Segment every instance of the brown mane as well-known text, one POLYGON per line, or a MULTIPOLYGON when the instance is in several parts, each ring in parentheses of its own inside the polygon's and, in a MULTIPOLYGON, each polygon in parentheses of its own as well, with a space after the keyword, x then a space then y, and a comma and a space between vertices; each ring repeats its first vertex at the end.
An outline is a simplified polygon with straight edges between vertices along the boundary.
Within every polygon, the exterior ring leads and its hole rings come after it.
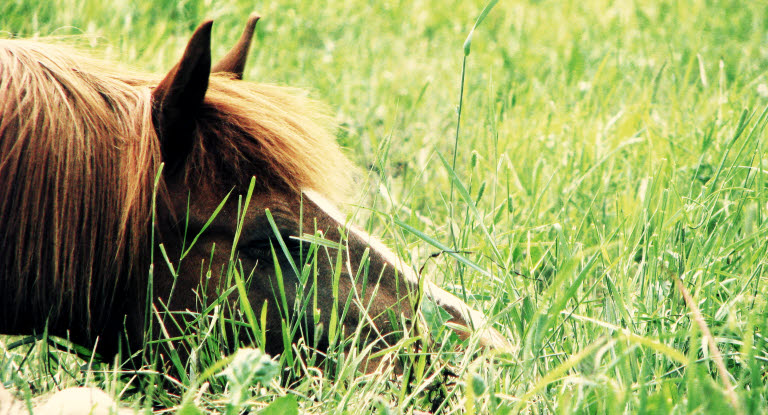
MULTIPOLYGON (((107 310, 116 299, 115 293, 133 279, 145 279, 149 269, 151 206, 154 179, 160 167, 161 156, 158 139, 152 124, 151 90, 160 79, 156 75, 118 71, 110 64, 81 56, 67 48, 28 41, 0 39, 0 236, 0 290, 7 299, 11 296, 28 299, 20 304, 7 300, 0 306, 3 316, 44 315, 40 311, 54 309, 61 318, 81 318, 91 324, 93 310, 107 310)), ((325 109, 292 89, 237 81, 223 75, 212 76, 203 109, 197 123, 197 138, 187 162, 185 176, 188 182, 205 176, 205 180, 221 183, 247 183, 254 174, 263 186, 276 185, 295 190, 309 188, 339 201, 353 170, 334 142, 325 109)))
POLYGON ((264 187, 281 183, 294 190, 313 189, 337 201, 343 201, 349 188, 350 174, 355 169, 339 149, 333 136, 329 132, 332 121, 323 105, 302 96, 302 90, 263 84, 250 83, 232 79, 224 75, 211 76, 204 107, 197 126, 198 138, 188 161, 187 172, 188 179, 210 172, 221 176, 213 178, 220 183, 247 183, 253 174, 264 187), (225 142, 216 137, 229 137, 225 142))

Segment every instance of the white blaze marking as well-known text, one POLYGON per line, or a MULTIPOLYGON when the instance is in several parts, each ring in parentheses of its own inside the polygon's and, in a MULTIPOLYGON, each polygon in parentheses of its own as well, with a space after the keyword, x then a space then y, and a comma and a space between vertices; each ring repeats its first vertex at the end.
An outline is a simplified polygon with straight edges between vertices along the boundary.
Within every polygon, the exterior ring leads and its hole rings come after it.
POLYGON ((362 239, 370 248, 378 253, 386 262, 392 266, 409 282, 418 285, 419 279, 414 270, 404 264, 404 261, 393 252, 377 238, 358 228, 347 223, 344 216, 332 202, 313 190, 303 190, 304 195, 307 197, 341 226, 345 229, 362 239))

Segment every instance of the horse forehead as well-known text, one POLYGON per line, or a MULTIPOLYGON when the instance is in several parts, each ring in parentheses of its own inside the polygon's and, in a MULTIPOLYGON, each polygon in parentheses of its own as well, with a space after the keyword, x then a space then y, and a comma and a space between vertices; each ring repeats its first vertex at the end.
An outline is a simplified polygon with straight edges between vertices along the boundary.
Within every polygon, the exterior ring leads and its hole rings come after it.
MULTIPOLYGON (((246 195, 238 193, 234 190, 228 192, 218 191, 211 189, 182 189, 176 192, 172 192, 171 196, 174 200, 175 209, 177 214, 187 214, 191 223, 199 222, 204 223, 209 221, 215 212, 214 222, 223 225, 228 225, 235 229, 243 205, 246 201, 246 195)), ((259 216, 263 215, 265 209, 277 210, 285 212, 291 203, 289 195, 276 192, 263 192, 257 191, 252 193, 248 199, 248 216, 254 215, 259 216)))

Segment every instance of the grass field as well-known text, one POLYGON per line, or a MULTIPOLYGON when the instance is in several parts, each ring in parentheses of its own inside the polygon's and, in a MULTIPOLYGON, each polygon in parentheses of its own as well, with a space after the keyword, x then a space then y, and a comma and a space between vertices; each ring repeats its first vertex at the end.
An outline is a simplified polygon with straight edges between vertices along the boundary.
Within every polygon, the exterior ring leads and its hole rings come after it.
POLYGON ((290 414, 294 401, 304 413, 600 413, 768 413, 768 300, 768 165, 765 128, 768 97, 768 5, 757 2, 683 0, 678 2, 586 0, 499 2, 473 32, 470 50, 463 45, 485 4, 467 1, 319 2, 292 0, 265 3, 244 1, 8 0, 0 2, 0 36, 50 36, 135 68, 164 72, 177 60, 192 30, 205 18, 215 18, 213 53, 220 57, 237 38, 247 15, 255 10, 263 15, 245 79, 305 88, 337 113, 338 139, 355 162, 372 173, 360 190, 367 207, 356 221, 417 267, 423 266, 438 284, 466 298, 496 321, 498 329, 518 346, 514 354, 458 353, 435 346, 432 362, 411 380, 356 374, 349 364, 332 373, 279 363, 279 373, 243 389, 219 376, 200 383, 201 373, 189 373, 170 391, 152 387, 163 375, 81 371, 77 359, 58 354, 53 362, 44 342, 7 349, 16 339, 0 340, 0 382, 25 396, 83 383, 102 387, 145 412, 165 405, 186 414, 207 410, 235 413, 248 408, 283 405, 290 414), (427 259, 442 246, 457 252, 427 259))

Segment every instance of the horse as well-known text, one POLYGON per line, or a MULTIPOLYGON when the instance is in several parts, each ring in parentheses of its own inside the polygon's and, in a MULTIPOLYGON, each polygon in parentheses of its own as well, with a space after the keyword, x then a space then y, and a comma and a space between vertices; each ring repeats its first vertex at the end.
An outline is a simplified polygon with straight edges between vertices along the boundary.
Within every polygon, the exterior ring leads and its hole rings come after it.
POLYGON ((363 327, 363 344, 389 345, 419 313, 418 304, 424 295, 448 313, 465 339, 474 331, 482 345, 506 349, 510 343, 491 327, 484 315, 416 272, 374 237, 348 223, 338 207, 354 188, 353 167, 334 140, 330 112, 299 90, 241 80, 258 16, 251 16, 239 42, 215 65, 211 58, 212 21, 204 21, 192 35, 178 63, 163 76, 115 68, 113 64, 44 42, 19 39, 0 40, 0 334, 52 334, 107 355, 142 348, 150 325, 157 324, 156 310, 174 312, 200 309, 200 296, 216 296, 235 284, 225 271, 239 271, 244 278, 244 296, 259 316, 267 316, 261 329, 265 351, 278 355, 300 337, 321 351, 329 348, 331 327, 350 333, 363 327), (317 321, 286 337, 283 321, 293 315, 296 299, 308 293, 314 296, 313 311, 303 318, 317 321), (313 256, 312 279, 300 278, 307 256, 313 256), (306 235, 327 241, 316 246, 306 235))

